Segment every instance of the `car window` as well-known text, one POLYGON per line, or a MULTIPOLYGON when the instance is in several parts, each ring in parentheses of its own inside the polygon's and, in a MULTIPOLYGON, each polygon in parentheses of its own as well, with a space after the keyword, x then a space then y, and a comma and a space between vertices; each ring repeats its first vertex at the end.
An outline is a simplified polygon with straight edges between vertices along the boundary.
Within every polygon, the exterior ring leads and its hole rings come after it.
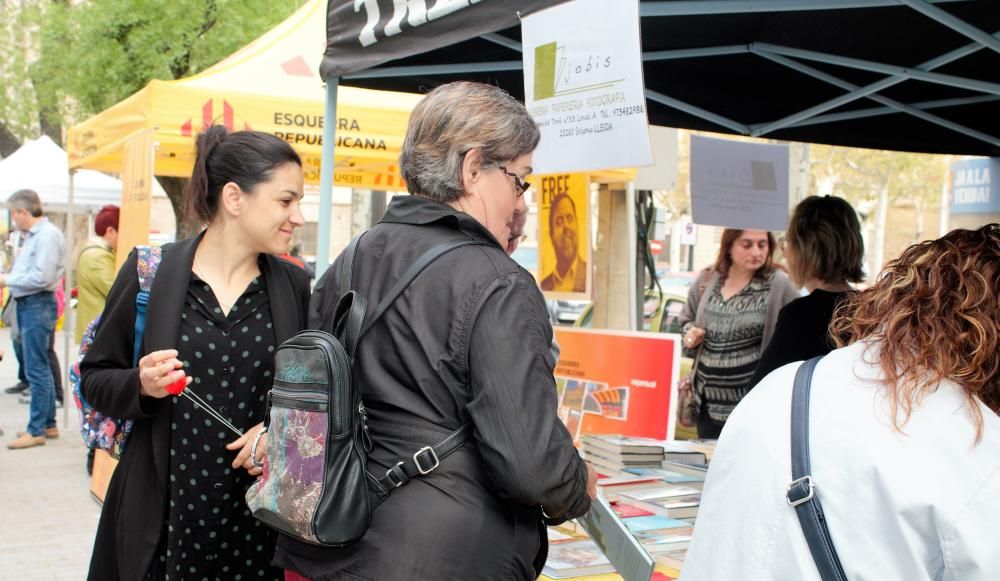
POLYGON ((660 331, 667 333, 681 333, 682 327, 678 320, 680 315, 683 310, 685 301, 669 298, 664 305, 664 315, 661 321, 660 331))

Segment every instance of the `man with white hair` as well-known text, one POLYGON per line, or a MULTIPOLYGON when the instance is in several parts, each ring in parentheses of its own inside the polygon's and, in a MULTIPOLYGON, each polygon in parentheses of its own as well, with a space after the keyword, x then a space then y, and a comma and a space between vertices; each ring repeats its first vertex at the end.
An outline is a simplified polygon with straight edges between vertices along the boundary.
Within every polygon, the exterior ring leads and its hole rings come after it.
POLYGON ((18 438, 7 444, 8 449, 23 449, 45 444, 46 438, 56 438, 59 433, 55 418, 56 400, 54 375, 49 363, 48 352, 53 340, 57 316, 57 305, 54 292, 64 272, 63 260, 65 245, 62 233, 44 217, 41 202, 37 193, 31 190, 18 190, 7 199, 11 217, 17 228, 26 234, 26 239, 10 273, 0 276, 0 288, 7 286, 16 302, 16 316, 21 337, 24 362, 31 395, 29 421, 26 430, 18 433, 18 438))

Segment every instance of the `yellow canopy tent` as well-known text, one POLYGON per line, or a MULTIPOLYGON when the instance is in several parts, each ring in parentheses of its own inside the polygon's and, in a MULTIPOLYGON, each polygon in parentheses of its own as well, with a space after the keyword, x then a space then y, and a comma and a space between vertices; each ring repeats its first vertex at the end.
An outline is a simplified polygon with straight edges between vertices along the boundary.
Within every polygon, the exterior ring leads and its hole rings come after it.
MULTIPOLYGON (((319 183, 325 93, 318 69, 325 44, 325 1, 309 0, 295 14, 250 44, 198 75, 174 81, 154 81, 132 96, 69 130, 69 168, 122 172, 126 141, 141 133, 151 131, 156 147, 154 170, 155 175, 184 177, 190 175, 194 160, 194 137, 205 125, 222 124, 233 130, 253 129, 274 134, 290 142, 303 157, 306 183, 319 183)), ((396 165, 409 114, 421 96, 342 87, 338 95, 334 185, 385 190, 405 190, 396 165)))

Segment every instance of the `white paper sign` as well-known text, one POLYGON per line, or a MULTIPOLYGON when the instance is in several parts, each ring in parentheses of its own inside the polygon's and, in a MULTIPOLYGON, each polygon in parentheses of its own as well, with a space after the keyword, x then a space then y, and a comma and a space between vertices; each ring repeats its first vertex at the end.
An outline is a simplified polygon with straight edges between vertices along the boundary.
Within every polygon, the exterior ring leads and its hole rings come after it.
POLYGON ((694 135, 691 140, 690 172, 693 221, 698 224, 747 229, 786 230, 789 214, 789 149, 787 145, 763 144, 710 138, 694 135))
POLYGON ((533 159, 534 173, 557 173, 645 166, 654 163, 649 138, 641 59, 638 0, 575 0, 527 16, 522 21, 522 29, 526 106, 541 128, 542 139, 533 159))

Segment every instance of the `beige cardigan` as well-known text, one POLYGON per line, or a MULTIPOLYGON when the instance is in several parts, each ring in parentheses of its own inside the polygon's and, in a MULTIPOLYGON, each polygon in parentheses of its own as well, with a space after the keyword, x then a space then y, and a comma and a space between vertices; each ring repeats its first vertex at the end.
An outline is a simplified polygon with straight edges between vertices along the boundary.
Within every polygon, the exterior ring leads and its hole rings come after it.
MULTIPOLYGON (((720 273, 711 267, 703 270, 689 290, 687 301, 678 319, 683 326, 683 334, 692 326, 704 327, 703 321, 705 304, 702 300, 707 294, 718 285, 720 278, 720 273)), ((773 334, 778 315, 782 307, 799 296, 798 290, 785 273, 779 270, 774 270, 770 277, 771 286, 767 300, 767 313, 761 347, 761 354, 765 350, 773 334)), ((685 356, 693 356, 693 350, 685 350, 685 356)))

